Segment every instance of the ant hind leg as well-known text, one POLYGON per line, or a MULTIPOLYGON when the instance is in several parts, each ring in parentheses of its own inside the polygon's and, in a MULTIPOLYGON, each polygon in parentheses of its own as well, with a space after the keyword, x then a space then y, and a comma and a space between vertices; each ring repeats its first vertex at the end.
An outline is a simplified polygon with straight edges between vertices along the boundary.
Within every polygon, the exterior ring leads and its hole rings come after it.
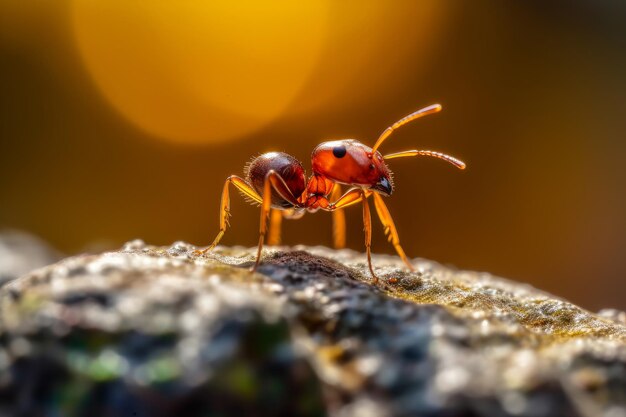
MULTIPOLYGON (((335 249, 340 249, 345 247, 346 243, 346 225, 345 214, 343 209, 340 208, 332 211, 332 219, 333 245, 335 249)), ((331 201, 337 201, 341 196, 341 186, 338 184, 336 182, 331 193, 331 201)))
POLYGON ((257 269, 260 263, 262 251, 267 230, 267 222, 271 208, 272 189, 275 191, 281 196, 294 205, 298 204, 297 200, 293 195, 282 177, 275 170, 271 170, 265 175, 262 197, 260 219, 259 238, 257 255, 255 263, 251 270, 253 273, 257 269))
POLYGON ((276 209, 272 209, 270 213, 270 227, 267 242, 268 245, 272 246, 281 245, 281 227, 283 215, 282 211, 276 209))
POLYGON ((197 250, 193 253, 197 255, 201 255, 213 249, 220 241, 229 225, 230 207, 229 186, 232 184, 247 197, 258 203, 262 202, 261 198, 255 190, 243 179, 234 175, 229 177, 228 177, 224 184, 220 205, 220 225, 218 234, 212 243, 205 250, 197 250))

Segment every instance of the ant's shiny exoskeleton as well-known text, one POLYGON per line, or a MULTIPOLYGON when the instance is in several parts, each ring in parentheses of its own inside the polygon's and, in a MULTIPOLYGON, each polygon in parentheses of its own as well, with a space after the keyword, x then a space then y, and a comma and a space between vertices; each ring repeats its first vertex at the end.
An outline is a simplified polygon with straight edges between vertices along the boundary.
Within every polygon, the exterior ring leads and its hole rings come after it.
POLYGON ((425 150, 409 150, 383 156, 377 149, 398 128, 421 117, 440 111, 442 106, 435 104, 417 111, 403 118, 384 130, 372 148, 352 139, 338 140, 320 143, 312 152, 312 175, 307 182, 302 164, 290 155, 280 152, 269 152, 256 157, 245 169, 246 179, 233 175, 226 180, 223 189, 220 208, 220 230, 212 244, 198 253, 205 253, 217 245, 227 229, 230 211, 229 185, 233 184, 244 196, 261 205, 260 230, 257 256, 253 271, 258 267, 267 230, 267 221, 272 210, 269 244, 280 243, 280 227, 282 218, 300 218, 306 211, 314 212, 320 209, 333 212, 333 234, 335 247, 343 247, 345 243, 345 218, 342 209, 357 203, 362 202, 366 250, 369 269, 374 281, 378 280, 371 263, 371 219, 368 198, 373 195, 374 206, 387 235, 398 254, 410 270, 414 269, 401 247, 396 227, 381 195, 388 196, 392 194, 393 188, 391 173, 386 164, 386 160, 412 156, 430 156, 444 160, 461 169, 466 167, 462 161, 442 153, 425 150), (341 196, 340 183, 353 186, 341 196))

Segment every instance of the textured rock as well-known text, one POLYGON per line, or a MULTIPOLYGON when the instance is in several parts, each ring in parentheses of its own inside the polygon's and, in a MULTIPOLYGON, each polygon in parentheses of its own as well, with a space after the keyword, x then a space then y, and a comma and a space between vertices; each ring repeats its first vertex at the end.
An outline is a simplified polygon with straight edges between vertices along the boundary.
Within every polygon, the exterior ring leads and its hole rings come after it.
POLYGON ((7 282, 27 273, 36 268, 44 266, 61 259, 61 254, 52 248, 42 240, 25 232, 14 230, 2 230, 0 233, 0 286, 7 282))
POLYGON ((0 355, 0 414, 87 416, 323 415, 344 416, 626 416, 626 325, 623 312, 607 311, 597 315, 530 287, 482 273, 459 271, 417 259, 418 272, 409 274, 395 257, 374 256, 381 280, 378 286, 371 286, 363 254, 319 248, 270 249, 257 275, 244 269, 252 263, 255 250, 220 248, 203 258, 193 255, 194 247, 181 243, 165 248, 147 246, 137 240, 117 252, 69 258, 6 284, 1 290, 0 355))

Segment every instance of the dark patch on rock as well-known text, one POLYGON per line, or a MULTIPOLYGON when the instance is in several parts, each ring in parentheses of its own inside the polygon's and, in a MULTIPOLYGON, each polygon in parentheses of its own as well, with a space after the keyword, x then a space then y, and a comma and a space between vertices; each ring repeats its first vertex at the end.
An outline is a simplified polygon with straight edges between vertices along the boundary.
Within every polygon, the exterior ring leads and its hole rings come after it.
POLYGON ((111 299, 112 295, 102 292, 92 291, 94 292, 80 292, 69 294, 63 295, 56 300, 61 304, 68 305, 68 306, 82 303, 88 303, 90 302, 98 304, 102 306, 109 306, 111 303, 111 299))

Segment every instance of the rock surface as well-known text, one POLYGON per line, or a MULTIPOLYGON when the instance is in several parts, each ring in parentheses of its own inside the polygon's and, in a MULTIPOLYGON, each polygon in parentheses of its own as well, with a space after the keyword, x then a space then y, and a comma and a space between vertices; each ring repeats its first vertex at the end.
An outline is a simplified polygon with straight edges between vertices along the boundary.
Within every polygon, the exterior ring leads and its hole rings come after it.
POLYGON ((243 415, 324 416, 581 416, 626 417, 626 324, 623 312, 606 311, 599 316, 536 289, 486 274, 454 270, 429 261, 416 260, 417 273, 408 273, 394 256, 374 256, 374 263, 382 279, 377 286, 371 285, 363 255, 348 250, 336 251, 323 248, 271 248, 257 274, 247 272, 254 258, 254 249, 222 248, 201 258, 193 254, 195 247, 180 242, 170 247, 152 247, 135 240, 117 252, 69 258, 16 279, 0 288, 0 415, 87 416, 204 416, 243 415))

